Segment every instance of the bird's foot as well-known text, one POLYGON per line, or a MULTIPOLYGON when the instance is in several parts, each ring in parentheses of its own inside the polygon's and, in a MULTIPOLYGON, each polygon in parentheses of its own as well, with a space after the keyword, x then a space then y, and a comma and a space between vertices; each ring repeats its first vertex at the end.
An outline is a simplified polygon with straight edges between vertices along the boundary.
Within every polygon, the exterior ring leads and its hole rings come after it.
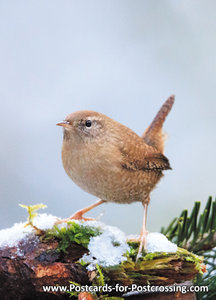
POLYGON ((143 231, 145 232, 142 232, 139 238, 139 246, 138 253, 136 259, 136 263, 138 260, 142 255, 142 252, 143 250, 147 251, 147 236, 149 232, 147 231, 143 231))
POLYGON ((83 214, 82 211, 79 211, 75 213, 75 214, 68 218, 64 219, 56 219, 58 220, 54 223, 56 224, 60 224, 70 222, 72 220, 79 220, 88 221, 92 221, 96 220, 94 218, 84 217, 83 218, 83 214))
POLYGON ((139 238, 131 238, 126 241, 129 242, 138 243, 139 245, 138 253, 136 259, 136 263, 141 256, 142 256, 142 252, 143 250, 147 251, 147 236, 149 232, 147 231, 145 231, 140 234, 139 238))

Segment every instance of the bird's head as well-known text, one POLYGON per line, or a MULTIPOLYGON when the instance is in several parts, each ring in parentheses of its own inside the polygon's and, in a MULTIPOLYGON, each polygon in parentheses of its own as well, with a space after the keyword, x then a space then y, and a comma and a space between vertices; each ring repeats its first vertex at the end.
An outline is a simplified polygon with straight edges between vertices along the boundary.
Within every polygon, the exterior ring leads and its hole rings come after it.
POLYGON ((64 129, 64 138, 67 139, 81 141, 88 141, 88 142, 104 136, 104 135, 107 131, 108 123, 109 123, 111 119, 100 113, 92 111, 78 111, 73 113, 72 113, 67 116, 63 122, 57 123, 58 126, 62 126, 64 129))

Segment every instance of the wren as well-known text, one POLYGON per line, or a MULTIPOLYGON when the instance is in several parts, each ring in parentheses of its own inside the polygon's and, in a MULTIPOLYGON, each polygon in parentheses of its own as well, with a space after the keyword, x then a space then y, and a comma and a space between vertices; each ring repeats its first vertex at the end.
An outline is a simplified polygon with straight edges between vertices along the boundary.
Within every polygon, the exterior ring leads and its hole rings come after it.
POLYGON ((82 219, 89 220, 82 215, 95 207, 105 202, 126 203, 141 202, 144 208, 143 224, 139 240, 140 242, 138 257, 146 246, 146 239, 147 233, 146 226, 147 210, 150 199, 150 194, 163 175, 163 171, 171 168, 168 160, 164 155, 164 135, 162 131, 162 127, 166 117, 171 109, 174 102, 174 96, 170 96, 163 105, 150 125, 145 131, 141 137, 127 127, 101 113, 85 110, 72 113, 67 116, 64 121, 57 124, 64 127, 64 133, 62 151, 62 159, 64 168, 69 177, 80 187, 84 190, 100 199, 94 204, 75 213, 70 219, 82 219))

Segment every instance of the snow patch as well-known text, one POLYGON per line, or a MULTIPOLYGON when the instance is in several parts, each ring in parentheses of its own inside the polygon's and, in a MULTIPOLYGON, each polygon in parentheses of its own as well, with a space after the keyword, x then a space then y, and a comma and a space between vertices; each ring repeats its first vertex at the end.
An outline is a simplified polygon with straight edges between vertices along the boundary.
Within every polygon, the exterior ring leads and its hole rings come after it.
MULTIPOLYGON (((100 227, 102 234, 98 236, 91 238, 88 246, 89 254, 84 254, 80 260, 90 264, 86 267, 90 271, 95 269, 97 264, 106 267, 117 265, 127 259, 124 255, 128 250, 129 252, 129 247, 126 241, 128 239, 123 232, 119 229, 115 227, 105 225, 100 222, 95 222, 89 221, 87 226, 91 226, 94 224, 95 227, 100 227)), ((147 234, 147 253, 161 252, 174 253, 177 251, 177 245, 169 241, 164 235, 160 233, 155 232, 147 234)), ((82 225, 87 225, 86 222, 82 225)))
POLYGON ((153 233, 149 233, 147 236, 147 251, 148 253, 159 252, 168 252, 166 253, 174 252, 174 254, 177 250, 177 245, 169 241, 166 236, 160 233, 154 232, 153 233))
POLYGON ((42 213, 44 214, 38 214, 36 218, 34 219, 33 224, 37 227, 42 230, 46 230, 52 228, 55 223, 58 219, 57 217, 50 214, 42 213))
MULTIPOLYGON (((5 246, 11 247, 16 246, 21 240, 28 239, 30 236, 34 234, 35 230, 30 226, 25 227, 26 222, 22 222, 20 223, 16 223, 10 228, 0 230, 0 247, 7 247, 5 246)), ((45 213, 43 214, 39 214, 35 217, 34 222, 33 224, 37 227, 42 230, 44 230, 48 229, 52 227, 56 221, 56 217, 49 214, 49 215, 45 213)))
POLYGON ((87 267, 88 270, 94 270, 97 264, 102 265, 100 266, 107 267, 117 265, 127 259, 123 255, 130 249, 126 241, 126 235, 119 229, 115 227, 105 225, 101 222, 96 226, 101 228, 102 234, 98 236, 91 238, 88 246, 89 254, 85 254, 80 260, 90 264, 87 267))
MULTIPOLYGON (((99 221, 84 221, 74 220, 72 221, 84 226, 99 228, 102 233, 95 237, 91 237, 88 248, 89 250, 89 255, 85 254, 80 260, 90 264, 87 266, 88 270, 93 270, 96 268, 96 264, 106 267, 117 265, 127 258, 123 255, 130 249, 127 243, 127 237, 121 230, 115 227, 106 225, 99 221)), ((20 241, 24 241, 28 239, 32 236, 34 236, 35 230, 30 226, 25 227, 25 223, 16 223, 13 227, 6 229, 0 230, 0 247, 6 246, 11 247, 16 246, 20 241)), ((161 233, 154 232, 147 235, 147 253, 156 252, 177 252, 177 246, 171 242, 161 233)), ((34 225, 40 229, 44 230, 52 228, 58 218, 51 215, 45 214, 38 214, 34 221, 34 225)), ((71 225, 64 223, 59 225, 59 228, 71 225)))
MULTIPOLYGON (((169 241, 166 236, 160 233, 156 232, 151 232, 153 233, 148 233, 147 237, 146 248, 147 253, 161 252, 174 253, 177 251, 177 245, 169 241)), ((133 239, 131 240, 135 239, 138 240, 139 236, 137 235, 131 235, 127 237, 128 240, 133 239)))

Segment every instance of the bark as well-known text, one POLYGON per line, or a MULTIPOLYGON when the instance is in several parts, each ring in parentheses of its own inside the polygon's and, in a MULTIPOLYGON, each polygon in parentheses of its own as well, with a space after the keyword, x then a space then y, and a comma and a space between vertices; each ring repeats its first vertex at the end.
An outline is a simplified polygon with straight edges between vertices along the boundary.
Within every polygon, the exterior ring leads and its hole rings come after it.
MULTIPOLYGON (((88 272, 85 267, 81 266, 77 261, 83 254, 89 251, 83 247, 74 243, 67 249, 67 253, 58 252, 58 240, 45 241, 41 241, 37 235, 27 240, 21 242, 15 247, 5 247, 0 249, 0 298, 4 300, 17 299, 15 300, 40 299, 70 299, 67 293, 53 292, 54 291, 45 292, 42 286, 69 286, 69 281, 75 282, 81 285, 92 285, 91 279, 95 276, 95 272, 88 272)), ((179 259, 170 261, 168 269, 159 267, 154 273, 150 268, 148 271, 131 269, 128 265, 124 270, 116 268, 110 268, 105 271, 107 277, 109 277, 108 282, 113 284, 117 283, 130 285, 133 281, 141 285, 146 285, 149 279, 149 276, 154 275, 151 284, 168 284, 193 279, 197 272, 194 265, 190 262, 184 262, 179 259), (140 275, 137 282, 131 278, 135 278, 136 272, 140 275)), ((147 294, 139 296, 132 296, 126 299, 175 299, 176 294, 168 294, 147 294)), ((195 299, 193 294, 187 294, 185 295, 178 295, 178 299, 195 299)), ((84 299, 80 293, 79 299, 84 299)))

